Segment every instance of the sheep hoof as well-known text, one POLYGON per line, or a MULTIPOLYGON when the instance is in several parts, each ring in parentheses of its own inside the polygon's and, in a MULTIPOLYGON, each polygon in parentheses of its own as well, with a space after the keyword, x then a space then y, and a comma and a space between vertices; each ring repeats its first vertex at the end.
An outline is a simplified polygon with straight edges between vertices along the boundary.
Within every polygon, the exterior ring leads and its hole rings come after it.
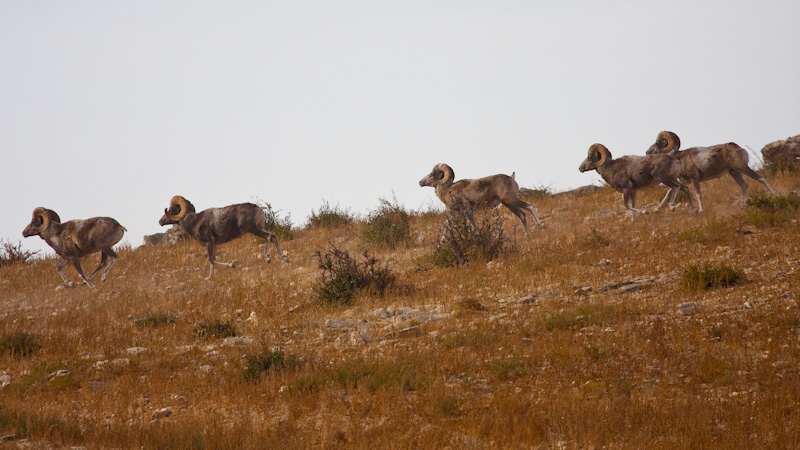
POLYGON ((237 260, 233 260, 233 261, 229 263, 229 267, 232 268, 236 268, 238 263, 238 261, 237 260))

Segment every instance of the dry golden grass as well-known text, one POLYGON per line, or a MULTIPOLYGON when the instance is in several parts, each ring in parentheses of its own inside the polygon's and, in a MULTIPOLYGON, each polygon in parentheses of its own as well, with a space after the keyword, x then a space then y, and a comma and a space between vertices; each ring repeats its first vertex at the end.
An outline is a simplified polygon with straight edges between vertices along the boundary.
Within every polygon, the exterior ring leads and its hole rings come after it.
MULTIPOLYGON (((489 263, 474 263, 465 268, 442 268, 426 263, 438 238, 442 216, 427 214, 413 218, 411 244, 394 250, 370 249, 389 264, 407 288, 381 298, 358 298, 347 307, 320 306, 311 294, 320 273, 311 255, 331 244, 358 253, 362 248, 358 225, 298 232, 295 239, 282 243, 293 263, 258 259, 260 241, 249 236, 219 248, 218 259, 240 261, 238 269, 218 269, 208 281, 204 249, 195 242, 120 250, 121 258, 97 291, 82 286, 57 291, 56 259, 0 267, 0 337, 23 331, 37 336, 42 348, 24 358, 0 353, 0 435, 9 437, 0 448, 175 449, 346 448, 581 448, 654 449, 697 448, 798 448, 800 444, 800 269, 797 211, 784 224, 749 226, 738 203, 738 188, 729 177, 703 185, 707 212, 697 216, 686 208, 638 217, 633 224, 621 206, 621 195, 608 190, 584 196, 562 195, 532 201, 548 227, 523 238, 517 219, 503 211, 506 227, 517 230, 514 250, 489 263), (745 274, 746 282, 708 290, 681 286, 681 276, 691 267, 731 267, 745 274), (237 337, 225 339, 198 337, 198 325, 218 322, 233 324, 237 337), (285 359, 254 378, 244 378, 245 366, 258 355, 270 363, 275 351, 285 359), (642 288, 627 293, 603 288, 636 279, 642 288), (328 327, 329 318, 349 322, 350 328, 328 327), (171 408, 167 418, 157 415, 164 408, 171 408)), ((800 179, 779 175, 768 180, 781 195, 797 190, 800 179)), ((657 204, 663 190, 641 192, 639 203, 657 204)), ((97 265, 97 257, 86 259, 84 267, 97 265)), ((751 182, 751 194, 762 189, 751 182)))

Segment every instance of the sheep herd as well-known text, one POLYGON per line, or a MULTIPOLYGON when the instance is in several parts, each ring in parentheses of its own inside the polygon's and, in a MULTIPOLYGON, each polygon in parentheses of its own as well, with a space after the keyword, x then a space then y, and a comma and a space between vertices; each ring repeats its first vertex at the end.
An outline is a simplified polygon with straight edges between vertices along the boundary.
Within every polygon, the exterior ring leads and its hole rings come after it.
MULTIPOLYGON (((774 192, 762 175, 749 168, 749 153, 734 143, 680 150, 680 140, 674 132, 661 131, 644 156, 625 156, 615 159, 604 145, 597 143, 589 148, 587 157, 579 167, 580 172, 596 170, 607 184, 623 194, 624 207, 631 212, 632 222, 636 213, 647 214, 647 210, 635 209, 635 197, 638 189, 659 184, 665 185, 669 190, 655 211, 659 211, 668 200, 671 210, 679 190, 687 195, 690 207, 698 213, 703 210, 700 182, 730 174, 742 189, 742 203, 746 200, 748 186, 741 175, 747 175, 764 185, 770 193, 774 192), (689 182, 694 186, 698 207, 694 206, 688 187, 689 182)), ((126 229, 111 217, 98 217, 61 223, 60 216, 51 210, 37 206, 30 223, 23 230, 23 238, 38 235, 63 259, 56 268, 67 286, 73 286, 61 270, 70 261, 84 283, 93 288, 92 277, 105 267, 101 280, 105 281, 109 271, 119 257, 111 248, 121 240, 126 229), (86 277, 81 267, 80 258, 98 252, 102 254, 99 266, 86 277)), ((211 276, 215 265, 234 267, 236 262, 224 263, 215 261, 216 245, 228 242, 246 233, 265 238, 264 258, 270 262, 269 243, 273 244, 283 262, 290 262, 286 252, 281 249, 277 236, 266 229, 266 217, 262 208, 250 202, 196 212, 191 202, 181 196, 174 196, 159 221, 159 225, 177 224, 188 234, 206 246, 211 276)), ((465 179, 454 182, 454 170, 446 164, 437 164, 429 174, 419 181, 419 185, 434 187, 436 195, 445 205, 448 211, 457 211, 474 223, 473 211, 504 205, 522 222, 526 235, 528 231, 526 210, 536 224, 544 228, 544 223, 538 219, 531 204, 519 199, 519 188, 513 172, 511 176, 499 174, 477 179, 465 179)))

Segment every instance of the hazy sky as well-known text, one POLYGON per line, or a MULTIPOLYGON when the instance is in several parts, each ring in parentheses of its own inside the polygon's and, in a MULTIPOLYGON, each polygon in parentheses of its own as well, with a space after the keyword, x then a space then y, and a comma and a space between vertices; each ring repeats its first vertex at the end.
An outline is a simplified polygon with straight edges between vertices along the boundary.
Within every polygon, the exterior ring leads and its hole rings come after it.
MULTIPOLYGON (((800 2, 796 0, 736 1, 440 1, 0 1, 0 237, 18 242, 35 206, 51 207, 64 220, 112 215, 129 229, 124 240, 138 247, 144 235, 162 231, 157 222, 173 194, 185 195, 198 209, 262 199, 300 224, 325 201, 363 214, 394 195, 409 210, 439 205, 432 188, 419 188, 418 181, 439 161, 452 165, 458 180, 514 171, 521 186, 564 190, 599 181, 598 174, 577 172, 590 144, 603 142, 614 155, 642 154, 664 128, 678 133, 685 148, 734 141, 757 152, 767 143, 800 133, 800 2)), ((22 240, 26 250, 47 248, 39 237, 22 240)))

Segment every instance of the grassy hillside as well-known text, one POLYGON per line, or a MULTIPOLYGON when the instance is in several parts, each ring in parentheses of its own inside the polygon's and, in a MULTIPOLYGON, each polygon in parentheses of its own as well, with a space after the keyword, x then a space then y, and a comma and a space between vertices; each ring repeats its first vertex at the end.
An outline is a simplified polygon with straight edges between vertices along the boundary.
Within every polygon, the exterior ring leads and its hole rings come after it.
MULTIPOLYGON (((738 187, 729 177, 704 184, 705 214, 692 214, 686 207, 629 220, 619 194, 607 189, 584 195, 537 196, 531 200, 547 227, 523 237, 518 220, 502 210, 503 228, 513 240, 492 262, 478 259, 464 267, 439 267, 433 254, 444 218, 442 214, 411 214, 411 235, 392 250, 367 238, 365 219, 347 225, 297 230, 282 243, 293 263, 259 259, 262 241, 248 236, 218 248, 219 261, 239 260, 237 269, 217 268, 210 281, 204 248, 193 240, 166 247, 123 248, 107 282, 94 291, 84 286, 60 290, 55 258, 0 266, 0 422, 1 448, 174 449, 339 448, 519 448, 720 449, 800 447, 800 248, 796 195, 800 185, 797 175, 778 174, 768 179, 780 196, 764 198, 762 187, 751 181, 752 206, 740 208, 738 187), (361 261, 365 248, 397 277, 382 296, 364 288, 350 303, 321 302, 317 295, 322 273, 316 253, 323 255, 335 246, 361 261)), ((656 205, 664 190, 652 189, 641 193, 638 201, 656 205)), ((100 258, 85 258, 84 268, 93 268, 100 258)))

